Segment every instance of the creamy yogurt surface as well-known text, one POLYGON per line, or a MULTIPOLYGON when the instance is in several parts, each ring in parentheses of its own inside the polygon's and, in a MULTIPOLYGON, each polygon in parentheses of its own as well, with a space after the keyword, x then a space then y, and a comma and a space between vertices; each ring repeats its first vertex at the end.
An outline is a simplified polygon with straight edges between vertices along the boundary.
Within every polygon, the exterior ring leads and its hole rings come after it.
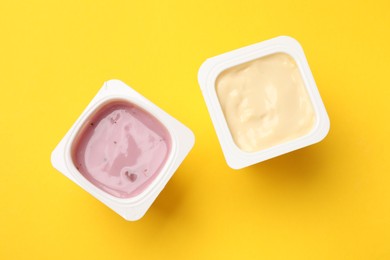
POLYGON ((72 148, 72 158, 76 167, 83 176, 93 184, 99 188, 116 197, 123 198, 129 198, 139 194, 148 187, 157 176, 167 161, 171 148, 171 139, 168 131, 162 123, 152 115, 136 105, 123 101, 115 101, 107 104, 100 108, 88 119, 75 139, 72 148))
POLYGON ((283 53, 275 53, 230 68, 224 71, 217 77, 215 86, 217 95, 231 134, 236 145, 245 152, 256 152, 304 136, 312 130, 316 121, 315 111, 296 62, 290 55, 283 53))

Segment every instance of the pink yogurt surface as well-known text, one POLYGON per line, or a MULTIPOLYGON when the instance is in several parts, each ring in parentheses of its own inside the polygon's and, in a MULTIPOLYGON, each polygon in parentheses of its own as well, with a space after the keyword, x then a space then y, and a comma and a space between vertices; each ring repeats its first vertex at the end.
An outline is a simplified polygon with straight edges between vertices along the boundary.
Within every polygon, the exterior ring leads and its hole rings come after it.
POLYGON ((171 149, 171 139, 169 133, 162 123, 149 113, 137 106, 128 102, 118 100, 109 103, 97 110, 85 123, 76 137, 72 147, 72 156, 73 162, 81 174, 93 184, 102 190, 116 197, 123 198, 129 198, 138 195, 148 187, 160 172, 167 160, 171 149))

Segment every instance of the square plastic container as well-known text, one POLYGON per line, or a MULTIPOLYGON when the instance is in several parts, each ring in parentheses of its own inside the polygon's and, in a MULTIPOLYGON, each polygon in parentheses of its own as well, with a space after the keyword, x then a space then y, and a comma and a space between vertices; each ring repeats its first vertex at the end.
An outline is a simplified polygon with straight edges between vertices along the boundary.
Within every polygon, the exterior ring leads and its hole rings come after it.
POLYGON ((92 100, 57 146, 52 153, 51 160, 54 167, 82 188, 127 220, 133 221, 139 219, 143 216, 192 148, 194 144, 194 136, 191 130, 178 121, 131 88, 119 80, 108 80, 103 86, 92 100), (153 117, 163 125, 168 132, 170 137, 170 150, 165 160, 156 176, 140 193, 133 196, 124 198, 115 196, 93 184, 79 169, 74 160, 74 146, 86 125, 92 124, 89 120, 106 105, 118 101, 133 105, 141 109, 153 117))
POLYGON ((281 36, 269 40, 245 47, 207 59, 201 66, 198 73, 198 81, 221 146, 227 163, 232 169, 239 169, 310 145, 320 141, 326 136, 329 130, 330 124, 328 116, 301 46, 295 39, 287 36, 281 36), (256 152, 248 152, 240 149, 234 141, 219 100, 217 95, 216 86, 216 82, 218 77, 222 72, 239 65, 277 53, 281 53, 289 55, 295 62, 297 66, 304 85, 310 98, 315 115, 315 122, 309 133, 299 137, 256 152))

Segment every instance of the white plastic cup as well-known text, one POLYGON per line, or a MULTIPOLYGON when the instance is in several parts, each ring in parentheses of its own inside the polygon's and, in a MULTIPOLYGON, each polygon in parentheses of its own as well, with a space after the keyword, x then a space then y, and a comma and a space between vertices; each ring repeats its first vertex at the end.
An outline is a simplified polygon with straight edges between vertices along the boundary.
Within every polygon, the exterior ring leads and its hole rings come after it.
POLYGON ((127 220, 134 221, 140 219, 146 212, 192 148, 194 144, 195 139, 191 130, 148 100, 140 94, 119 80, 108 80, 103 86, 92 100, 57 146, 52 153, 51 158, 52 165, 58 170, 82 188, 127 220), (151 184, 142 193, 130 198, 119 198, 111 195, 97 187, 84 177, 77 169, 72 160, 71 149, 73 143, 77 135, 87 119, 102 105, 119 99, 134 104, 148 112, 152 115, 164 125, 168 131, 171 137, 171 150, 167 160, 161 170, 151 184))
POLYGON ((229 166, 234 169, 240 169, 260 162, 301 148, 321 141, 327 134, 330 128, 330 124, 328 116, 301 46, 295 39, 287 36, 281 36, 269 40, 235 50, 207 59, 201 66, 198 73, 198 81, 211 118, 219 140, 226 161, 229 166), (257 152, 246 152, 240 149, 234 142, 220 104, 218 98, 215 87, 216 79, 220 73, 227 69, 274 53, 285 53, 291 56, 297 64, 314 109, 316 117, 316 121, 315 125, 309 133, 303 136, 287 142, 285 142, 257 152))

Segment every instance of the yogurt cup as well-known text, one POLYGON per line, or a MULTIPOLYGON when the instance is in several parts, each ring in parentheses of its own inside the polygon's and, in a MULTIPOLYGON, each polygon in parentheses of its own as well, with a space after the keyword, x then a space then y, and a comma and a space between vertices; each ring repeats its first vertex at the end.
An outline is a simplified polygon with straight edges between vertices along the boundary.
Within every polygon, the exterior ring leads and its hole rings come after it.
POLYGON ((281 36, 269 40, 235 50, 207 59, 201 66, 198 73, 198 81, 227 163, 232 169, 240 169, 321 141, 328 133, 330 125, 329 119, 312 74, 301 46, 295 39, 287 36, 281 36))
POLYGON ((82 188, 127 220, 132 221, 138 220, 143 216, 192 148, 195 140, 192 131, 124 83, 118 80, 108 80, 102 87, 54 150, 51 156, 52 165, 58 170, 82 188))

